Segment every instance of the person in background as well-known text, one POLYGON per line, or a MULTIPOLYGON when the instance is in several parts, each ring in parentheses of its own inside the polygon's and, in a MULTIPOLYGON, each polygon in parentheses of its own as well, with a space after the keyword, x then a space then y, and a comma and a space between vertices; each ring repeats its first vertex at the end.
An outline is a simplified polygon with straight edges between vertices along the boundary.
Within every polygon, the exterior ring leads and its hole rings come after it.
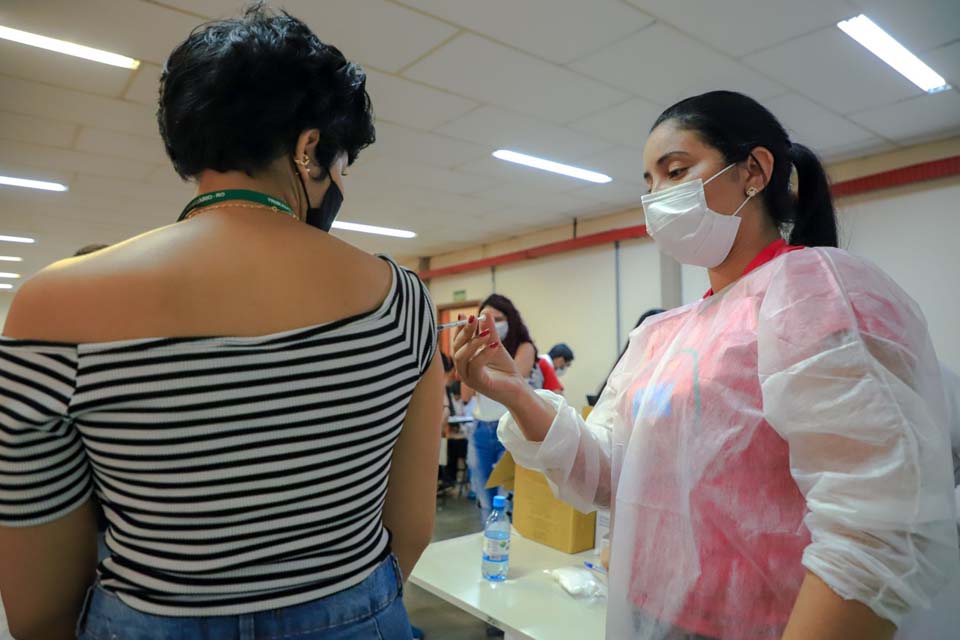
MULTIPOLYGON (((664 312, 663 308, 651 308, 642 314, 639 318, 633 329, 636 330, 649 318, 664 312)), ((601 396, 607 385, 607 381, 610 374, 608 373, 595 395, 588 395, 587 399, 590 406, 595 406, 597 401, 601 396)), ((628 343, 622 350, 610 371, 612 373, 629 348, 629 340, 628 343)))
POLYGON ((227 640, 250 636, 304 640, 411 639, 411 626, 401 598, 403 584, 432 538, 444 384, 433 304, 421 280, 391 260, 368 254, 329 234, 346 191, 345 170, 376 137, 365 73, 293 16, 254 5, 240 18, 206 22, 174 49, 161 72, 158 117, 161 137, 178 175, 196 182, 197 195, 170 224, 84 257, 67 259, 25 281, 12 302, 0 342, 0 454, 4 462, 0 508, 0 584, 12 634, 22 640, 54 638, 109 638, 227 640), (96 564, 95 493, 106 513, 109 557, 96 564))
POLYGON ((446 440, 447 454, 447 465, 442 469, 441 479, 446 490, 456 484, 460 460, 465 460, 467 456, 468 440, 463 436, 460 424, 450 424, 450 418, 462 417, 462 403, 453 393, 454 384, 459 385, 459 381, 454 380, 456 372, 451 358, 445 354, 441 353, 442 362, 445 374, 445 388, 442 431, 446 440))
MULTIPOLYGON (((481 522, 485 522, 491 512, 493 497, 499 494, 498 489, 487 489, 486 484, 493 468, 506 450, 497 438, 497 429, 500 418, 508 411, 504 405, 481 393, 477 393, 474 414, 476 421, 471 431, 468 452, 468 462, 472 489, 477 497, 481 513, 481 522)), ((487 334, 496 338, 515 361, 519 372, 531 387, 542 388, 542 376, 535 364, 537 360, 537 352, 529 331, 522 319, 521 315, 511 300, 503 295, 492 294, 480 306, 479 315, 486 315, 492 319, 492 325, 487 334)), ((474 392, 467 384, 462 389, 462 397, 467 404, 474 398, 474 392)))
POLYGON ((706 268, 712 288, 701 301, 656 315, 631 334, 628 350, 608 379, 607 388, 586 421, 558 395, 532 391, 491 329, 491 318, 468 324, 454 338, 454 360, 463 383, 509 407, 498 433, 519 464, 544 473, 559 497, 583 512, 611 507, 612 529, 606 635, 610 640, 890 640, 904 620, 925 610, 960 573, 960 556, 946 404, 939 363, 920 308, 874 264, 838 248, 837 220, 825 171, 813 151, 793 141, 774 115, 754 99, 731 91, 713 91, 675 103, 657 119, 646 141, 643 156, 644 178, 651 191, 642 200, 647 228, 659 248, 682 263, 706 268))
POLYGON ((573 351, 564 343, 560 343, 551 348, 549 354, 540 354, 537 363, 543 377, 542 389, 563 395, 564 387, 559 378, 563 376, 574 360, 573 351))

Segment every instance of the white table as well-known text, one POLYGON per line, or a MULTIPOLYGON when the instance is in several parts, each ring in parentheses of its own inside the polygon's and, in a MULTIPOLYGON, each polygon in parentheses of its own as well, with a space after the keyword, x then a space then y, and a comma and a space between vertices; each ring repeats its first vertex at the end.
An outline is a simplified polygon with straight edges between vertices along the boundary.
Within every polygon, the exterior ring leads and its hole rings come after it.
POLYGON ((496 585, 484 580, 480 574, 482 534, 478 533, 431 544, 421 557, 410 578, 411 582, 459 608, 505 631, 507 639, 540 640, 600 640, 604 639, 606 600, 582 601, 569 596, 552 577, 542 571, 568 566, 581 566, 584 560, 599 562, 599 558, 591 551, 576 555, 569 555, 523 538, 514 530, 511 538, 510 567, 507 581, 496 585))

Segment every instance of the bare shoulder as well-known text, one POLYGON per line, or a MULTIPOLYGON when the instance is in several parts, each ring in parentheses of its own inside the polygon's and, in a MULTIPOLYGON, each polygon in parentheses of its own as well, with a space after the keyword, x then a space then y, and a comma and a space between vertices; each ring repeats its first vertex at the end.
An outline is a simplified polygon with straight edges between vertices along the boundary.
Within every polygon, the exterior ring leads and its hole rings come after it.
POLYGON ((43 269, 22 284, 13 299, 3 329, 3 335, 12 338, 75 342, 83 342, 88 324, 100 327, 105 325, 104 317, 114 312, 112 305, 103 305, 104 299, 117 296, 117 292, 127 286, 132 291, 137 288, 135 281, 144 270, 144 257, 149 264, 150 235, 157 234, 156 230, 92 254, 61 260, 43 269), (142 266, 138 269, 131 269, 138 264, 142 266), (138 248, 131 251, 131 245, 138 248))

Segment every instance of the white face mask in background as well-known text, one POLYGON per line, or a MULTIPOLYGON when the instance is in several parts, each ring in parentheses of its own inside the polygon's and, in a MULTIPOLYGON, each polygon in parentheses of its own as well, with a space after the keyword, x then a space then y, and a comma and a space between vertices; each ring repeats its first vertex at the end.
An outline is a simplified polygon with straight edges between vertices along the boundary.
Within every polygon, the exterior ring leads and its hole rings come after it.
POLYGON ((749 194, 732 215, 724 215, 710 210, 706 203, 704 186, 734 166, 732 163, 715 174, 705 182, 698 178, 657 192, 644 195, 641 200, 645 215, 647 230, 661 249, 681 263, 709 268, 716 267, 726 259, 734 243, 741 221, 738 214, 753 196, 749 194))
POLYGON ((509 331, 509 323, 506 321, 498 321, 500 322, 495 322, 495 326, 497 334, 501 342, 506 339, 509 331))

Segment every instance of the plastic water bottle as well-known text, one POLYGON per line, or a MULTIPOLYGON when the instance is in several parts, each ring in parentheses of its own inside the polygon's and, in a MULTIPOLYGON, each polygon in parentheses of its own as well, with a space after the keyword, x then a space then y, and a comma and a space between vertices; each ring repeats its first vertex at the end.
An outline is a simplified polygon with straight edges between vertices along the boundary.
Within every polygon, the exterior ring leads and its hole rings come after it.
POLYGON ((493 510, 485 524, 484 530, 481 574, 486 579, 493 582, 504 582, 507 578, 509 563, 509 556, 511 524, 505 511, 506 501, 505 496, 496 496, 493 500, 493 510))

